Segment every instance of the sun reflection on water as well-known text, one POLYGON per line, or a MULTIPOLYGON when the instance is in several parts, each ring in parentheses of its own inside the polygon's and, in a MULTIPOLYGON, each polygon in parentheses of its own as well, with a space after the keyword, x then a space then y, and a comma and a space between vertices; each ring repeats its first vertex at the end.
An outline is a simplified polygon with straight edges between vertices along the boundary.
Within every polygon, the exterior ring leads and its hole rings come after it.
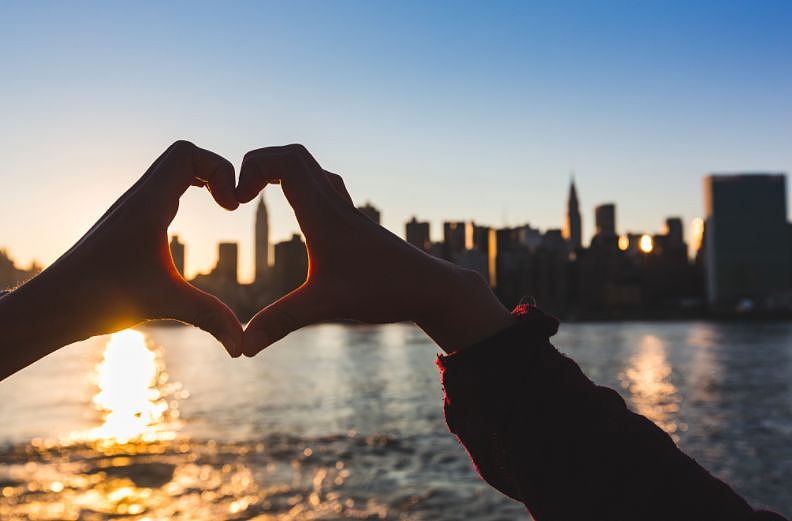
POLYGON ((89 432, 88 438, 104 445, 123 444, 135 441, 146 442, 170 440, 175 437, 173 421, 179 416, 174 404, 169 402, 167 394, 178 391, 177 384, 170 384, 159 351, 148 343, 143 333, 133 330, 125 330, 112 335, 104 351, 102 359, 96 367, 95 379, 98 390, 93 399, 93 403, 102 416, 102 424, 89 432))
POLYGON ((638 412, 654 422, 675 439, 678 428, 676 416, 679 399, 677 389, 670 379, 673 370, 667 358, 665 346, 660 339, 652 335, 647 335, 642 338, 638 352, 630 359, 630 364, 619 376, 623 387, 629 391, 631 400, 638 412))

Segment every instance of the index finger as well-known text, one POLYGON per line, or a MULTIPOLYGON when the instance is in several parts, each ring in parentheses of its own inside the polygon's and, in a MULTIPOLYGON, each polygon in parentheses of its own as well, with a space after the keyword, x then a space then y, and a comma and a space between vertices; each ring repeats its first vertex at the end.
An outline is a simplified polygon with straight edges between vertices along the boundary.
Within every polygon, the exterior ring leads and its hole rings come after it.
POLYGON ((319 224, 329 210, 333 210, 333 190, 326 178, 325 173, 303 145, 288 145, 284 146, 263 148, 246 153, 240 171, 239 183, 236 190, 238 200, 243 203, 252 200, 269 183, 280 183, 287 199, 292 207, 304 233, 309 234, 313 224, 319 224))
POLYGON ((207 186, 215 201, 221 206, 229 210, 236 209, 239 204, 235 191, 235 178, 233 165, 220 155, 199 147, 187 141, 176 141, 151 168, 146 174, 142 189, 151 191, 171 199, 177 199, 192 185, 207 186))

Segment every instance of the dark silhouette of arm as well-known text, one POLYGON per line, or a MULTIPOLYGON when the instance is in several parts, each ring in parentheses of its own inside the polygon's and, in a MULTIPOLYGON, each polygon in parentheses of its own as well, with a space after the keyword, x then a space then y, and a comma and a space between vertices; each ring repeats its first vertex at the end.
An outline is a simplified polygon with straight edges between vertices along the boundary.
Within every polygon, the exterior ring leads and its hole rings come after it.
POLYGON ((177 272, 170 255, 167 240, 167 228, 177 212, 180 196, 191 186, 207 186, 218 204, 231 211, 239 205, 235 197, 233 166, 224 158, 185 141, 177 141, 156 160, 136 183, 122 195, 78 242, 43 272, 15 290, 0 297, 0 380, 29 365, 64 345, 96 335, 114 332, 153 318, 171 318, 196 325, 210 332, 223 343, 230 354, 237 356, 241 353, 242 328, 233 312, 216 298, 188 284, 177 272))
POLYGON ((556 320, 533 307, 521 306, 514 311, 518 322, 492 337, 460 352, 439 358, 445 392, 445 412, 449 427, 466 447, 483 479, 505 494, 524 503, 538 521, 569 520, 713 520, 783 520, 776 514, 754 511, 741 497, 676 447, 670 437, 648 419, 628 410, 622 398, 614 390, 596 385, 585 376, 574 361, 561 354, 548 342, 559 326, 556 320))
POLYGON ((309 261, 308 279, 303 285, 258 313, 245 329, 243 352, 250 357, 295 330, 318 321, 343 318, 375 323, 410 320, 418 324, 450 356, 439 359, 446 389, 446 413, 450 428, 460 437, 486 481, 526 505, 539 521, 617 520, 716 520, 777 519, 770 514, 755 514, 747 503, 676 448, 670 438, 647 419, 629 412, 616 392, 596 386, 584 376, 574 362, 560 355, 547 341, 557 328, 557 321, 534 310, 515 319, 499 301, 481 275, 433 257, 401 240, 356 210, 340 176, 324 170, 304 146, 294 145, 249 151, 241 167, 237 196, 240 202, 250 201, 269 183, 279 183, 293 209, 307 242, 309 261))

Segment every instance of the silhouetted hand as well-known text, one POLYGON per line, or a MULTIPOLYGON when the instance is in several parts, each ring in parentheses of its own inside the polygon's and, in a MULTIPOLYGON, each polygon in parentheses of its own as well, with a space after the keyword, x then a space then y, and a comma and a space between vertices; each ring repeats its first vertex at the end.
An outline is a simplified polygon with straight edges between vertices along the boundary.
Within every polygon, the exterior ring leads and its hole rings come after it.
POLYGON ((95 335, 118 331, 147 319, 170 318, 193 324, 209 332, 222 342, 232 356, 240 355, 242 328, 233 312, 218 299, 190 285, 178 273, 171 258, 167 236, 167 227, 177 213, 180 197, 190 185, 207 186, 218 204, 231 211, 239 205, 234 191, 234 167, 221 156, 179 140, 168 148, 137 181, 72 248, 41 274, 0 300, 0 333, 3 345, 16 348, 11 372, 4 371, 4 377, 63 345, 95 335))
POLYGON ((366 217, 355 208, 340 176, 323 170, 306 149, 300 145, 264 148, 245 154, 236 195, 241 203, 252 200, 266 184, 280 182, 286 197, 294 210, 308 247, 309 269, 307 281, 300 287, 258 313, 249 323, 244 336, 244 354, 251 356, 296 329, 315 322, 334 319, 350 319, 372 323, 415 321, 446 351, 451 351, 471 344, 507 326, 512 318, 478 274, 433 257, 410 245, 366 217))

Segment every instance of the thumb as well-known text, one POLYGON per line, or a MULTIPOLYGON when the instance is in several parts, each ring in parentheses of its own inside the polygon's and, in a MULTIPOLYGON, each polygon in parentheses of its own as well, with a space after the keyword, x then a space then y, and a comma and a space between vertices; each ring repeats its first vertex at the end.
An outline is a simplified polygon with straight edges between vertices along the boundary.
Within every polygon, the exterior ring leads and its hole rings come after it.
POLYGON ((165 312, 166 318, 171 318, 194 325, 212 334, 225 348, 232 357, 239 357, 242 352, 242 327, 238 319, 232 310, 216 297, 198 289, 188 283, 183 282, 168 301, 167 308, 165 312))
POLYGON ((305 284, 258 312, 249 323, 244 332, 242 353, 248 356, 253 356, 270 345, 281 339, 293 331, 326 318, 321 311, 322 299, 318 297, 310 285, 305 284))

